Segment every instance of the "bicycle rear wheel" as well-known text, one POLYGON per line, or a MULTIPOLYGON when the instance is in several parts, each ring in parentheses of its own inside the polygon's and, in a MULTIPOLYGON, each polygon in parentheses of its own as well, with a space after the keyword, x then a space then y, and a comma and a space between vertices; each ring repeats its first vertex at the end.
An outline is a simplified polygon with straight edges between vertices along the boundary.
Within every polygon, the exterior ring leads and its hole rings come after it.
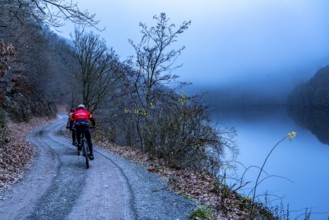
POLYGON ((88 157, 89 153, 89 147, 88 147, 86 142, 84 138, 84 140, 82 142, 83 153, 85 157, 86 167, 88 170, 89 166, 89 155, 88 157))

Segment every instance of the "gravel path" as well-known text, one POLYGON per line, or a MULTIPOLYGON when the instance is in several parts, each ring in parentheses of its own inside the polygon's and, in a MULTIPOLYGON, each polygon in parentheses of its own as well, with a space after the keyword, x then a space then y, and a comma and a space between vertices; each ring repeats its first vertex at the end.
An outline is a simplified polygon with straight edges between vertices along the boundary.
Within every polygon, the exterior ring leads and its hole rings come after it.
POLYGON ((61 115, 54 123, 38 128, 29 139, 37 149, 38 155, 30 170, 23 179, 8 190, 0 192, 0 219, 8 220, 13 219, 109 219, 113 220, 128 219, 139 219, 143 220, 152 219, 166 220, 187 219, 189 214, 196 206, 193 202, 175 194, 168 190, 168 185, 157 176, 149 172, 143 167, 135 163, 117 156, 97 147, 94 152, 95 160, 91 162, 89 170, 85 168, 83 157, 77 155, 76 147, 71 145, 70 139, 62 135, 68 117, 61 115))

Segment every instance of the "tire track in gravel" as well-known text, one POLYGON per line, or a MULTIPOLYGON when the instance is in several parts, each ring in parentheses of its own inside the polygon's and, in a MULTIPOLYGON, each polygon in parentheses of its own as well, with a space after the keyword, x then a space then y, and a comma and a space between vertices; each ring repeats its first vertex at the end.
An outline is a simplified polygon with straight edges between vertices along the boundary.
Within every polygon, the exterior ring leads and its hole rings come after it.
POLYGON ((10 192, 6 192, 1 198, 0 205, 0 215, 1 219, 134 219, 134 214, 131 204, 131 193, 124 176, 116 166, 109 160, 101 155, 97 156, 97 160, 91 161, 91 168, 86 170, 83 156, 77 156, 76 146, 71 146, 67 138, 58 135, 65 126, 67 117, 62 116, 54 123, 39 129, 30 139, 34 146, 38 147, 38 156, 26 179, 13 188, 10 192))
POLYGON ((1 198, 0 205, 0 215, 1 219, 26 219, 30 213, 32 213, 36 206, 37 202, 46 191, 51 184, 53 179, 57 175, 56 171, 59 163, 57 154, 53 151, 46 145, 42 145, 40 141, 40 137, 42 134, 42 128, 37 132, 36 132, 32 140, 33 145, 39 146, 36 158, 29 171, 25 178, 16 183, 11 189, 1 192, 0 197, 1 198), (47 160, 52 161, 50 164, 47 160))
POLYGON ((62 123, 57 122, 50 125, 42 130, 42 145, 51 148, 51 150, 57 154, 58 161, 58 165, 56 168, 56 174, 47 190, 44 194, 38 201, 35 210, 27 217, 30 219, 55 219, 61 219, 65 218, 74 206, 77 199, 79 198, 81 189, 85 186, 87 173, 84 169, 78 169, 78 164, 72 157, 74 156, 72 150, 67 147, 67 145, 63 144, 54 138, 51 138, 53 133, 59 129, 59 126, 63 126, 62 123))

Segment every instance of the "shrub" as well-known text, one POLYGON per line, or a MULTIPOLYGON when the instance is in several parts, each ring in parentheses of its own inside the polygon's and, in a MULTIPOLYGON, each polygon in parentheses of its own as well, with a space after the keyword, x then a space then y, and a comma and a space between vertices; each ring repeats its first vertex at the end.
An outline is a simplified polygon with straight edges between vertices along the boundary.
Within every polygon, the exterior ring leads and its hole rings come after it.
POLYGON ((212 209, 209 208, 205 206, 200 206, 198 207, 191 213, 189 218, 192 219, 201 219, 210 220, 215 219, 214 214, 212 210, 212 209))

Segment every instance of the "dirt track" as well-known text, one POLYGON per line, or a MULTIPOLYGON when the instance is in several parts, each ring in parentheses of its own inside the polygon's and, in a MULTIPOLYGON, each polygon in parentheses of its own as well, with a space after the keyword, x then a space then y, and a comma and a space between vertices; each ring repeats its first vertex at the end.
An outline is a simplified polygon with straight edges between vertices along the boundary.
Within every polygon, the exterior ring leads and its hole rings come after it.
POLYGON ((38 155, 26 177, 11 188, 0 193, 0 219, 111 219, 115 220, 124 219, 187 219, 190 212, 195 206, 193 202, 185 199, 170 192, 167 185, 156 176, 137 164, 123 159, 96 147, 94 155, 96 160, 91 161, 89 170, 85 168, 83 157, 77 155, 76 149, 68 138, 62 135, 66 120, 66 116, 59 116, 57 121, 38 129, 29 139, 37 149, 38 155))

